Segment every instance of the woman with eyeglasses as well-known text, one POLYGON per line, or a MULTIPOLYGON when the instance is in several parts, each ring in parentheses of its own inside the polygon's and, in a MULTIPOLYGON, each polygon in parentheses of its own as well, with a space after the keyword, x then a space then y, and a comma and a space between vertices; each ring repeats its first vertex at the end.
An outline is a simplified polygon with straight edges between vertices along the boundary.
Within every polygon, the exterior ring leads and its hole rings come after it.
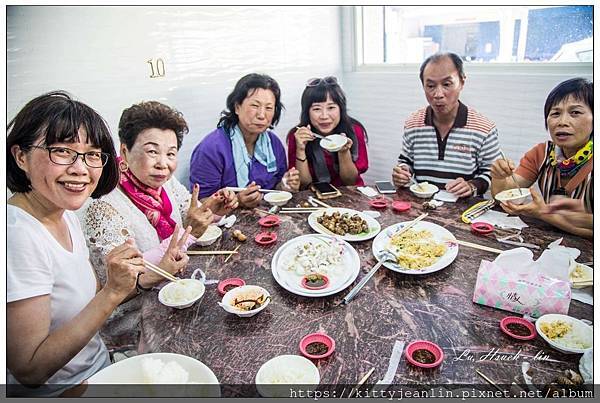
POLYGON ((57 91, 40 96, 27 103, 8 125, 7 148, 7 185, 14 194, 7 203, 7 301, 7 345, 7 395, 53 396, 70 394, 77 385, 110 363, 108 352, 98 332, 109 316, 122 301, 135 293, 137 276, 144 271, 141 252, 129 240, 114 248, 106 257, 107 279, 103 286, 96 280, 80 225, 74 212, 90 197, 97 198, 110 192, 118 183, 118 171, 113 143, 106 123, 94 110, 63 92, 57 91))
POLYGON ((301 108, 300 121, 296 128, 292 129, 287 135, 289 167, 297 169, 300 173, 301 186, 305 187, 313 182, 326 182, 335 185, 352 185, 363 186, 364 182, 360 175, 368 170, 367 135, 365 127, 359 121, 347 115, 347 104, 345 95, 334 76, 310 79, 307 83, 301 99, 301 108), (333 134, 340 134, 347 137, 347 141, 339 152, 330 152, 320 147, 319 141, 314 141, 318 137, 326 137, 333 134))
POLYGON ((545 124, 551 138, 549 142, 537 144, 522 157, 519 166, 515 168, 513 161, 500 159, 494 162, 491 169, 492 182, 491 191, 493 195, 505 190, 517 187, 513 178, 512 173, 520 188, 527 188, 537 183, 541 192, 531 189, 532 202, 520 206, 510 202, 502 202, 503 209, 510 214, 530 216, 543 220, 565 231, 581 236, 593 237, 593 83, 583 78, 573 78, 565 81, 556 86, 549 94, 544 105, 545 124), (559 200, 567 198, 574 200, 559 200))
POLYGON ((207 196, 219 189, 230 186, 245 188, 238 196, 240 206, 248 208, 256 207, 262 199, 260 188, 285 190, 293 192, 298 190, 300 182, 298 172, 294 169, 288 170, 284 146, 275 133, 270 130, 278 123, 283 107, 280 98, 280 89, 278 83, 268 75, 252 73, 241 78, 227 98, 226 104, 227 108, 222 114, 215 130, 207 135, 196 147, 192 154, 190 164, 190 184, 200 184, 200 196, 207 196))
MULTIPOLYGON (((183 269, 188 261, 184 251, 199 238, 214 220, 213 215, 225 215, 237 207, 238 202, 234 193, 226 190, 218 190, 202 203, 198 200, 199 187, 195 185, 192 194, 173 176, 178 164, 178 153, 188 129, 187 123, 181 113, 160 102, 150 101, 135 104, 123 111, 119 123, 120 155, 118 159, 120 178, 117 188, 109 194, 92 202, 85 212, 82 222, 92 261, 102 284, 106 279, 106 267, 103 263, 113 244, 122 242, 129 237, 134 239, 145 260, 160 266, 170 273, 175 273, 183 269), (169 246, 175 241, 180 247, 169 252, 169 246), (177 228, 188 228, 182 237, 177 228)), ((122 305, 110 318, 100 333, 109 346, 126 349, 138 344, 141 313, 141 298, 135 298, 122 305)), ((140 278, 144 280, 139 289, 148 289, 164 280, 150 271, 140 278)))

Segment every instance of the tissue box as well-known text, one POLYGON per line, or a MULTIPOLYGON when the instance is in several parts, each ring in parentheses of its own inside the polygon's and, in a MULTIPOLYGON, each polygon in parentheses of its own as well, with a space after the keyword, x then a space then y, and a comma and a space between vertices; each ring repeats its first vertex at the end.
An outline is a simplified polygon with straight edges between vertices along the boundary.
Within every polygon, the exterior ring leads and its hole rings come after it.
POLYGON ((568 314, 571 297, 571 291, 569 282, 545 276, 536 270, 532 270, 527 273, 511 271, 503 268, 495 263, 483 260, 480 265, 477 277, 473 299, 475 303, 521 314, 527 314, 533 317, 537 317, 551 313, 568 314))

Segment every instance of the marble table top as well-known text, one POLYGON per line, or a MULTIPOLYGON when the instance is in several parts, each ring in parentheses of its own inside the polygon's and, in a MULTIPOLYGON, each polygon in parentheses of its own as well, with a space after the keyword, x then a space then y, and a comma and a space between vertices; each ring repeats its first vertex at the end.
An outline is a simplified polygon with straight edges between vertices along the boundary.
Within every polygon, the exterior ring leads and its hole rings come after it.
MULTIPOLYGON (((307 223, 307 214, 280 214, 281 224, 273 229, 278 235, 278 241, 272 246, 260 246, 253 241, 254 235, 263 230, 256 221, 265 215, 255 210, 237 210, 237 223, 214 244, 201 249, 233 249, 240 243, 232 237, 232 229, 240 229, 249 237, 226 264, 224 256, 191 256, 185 276, 189 276, 194 269, 201 268, 209 279, 242 278, 249 284, 260 285, 268 290, 274 299, 266 309, 252 318, 240 318, 225 311, 216 304, 221 298, 215 285, 209 285, 202 301, 183 311, 160 305, 155 291, 143 294, 141 352, 174 352, 196 358, 210 367, 222 384, 224 396, 256 395, 254 384, 256 372, 269 359, 281 354, 300 354, 298 344, 304 335, 314 332, 325 332, 336 340, 336 351, 327 358, 313 361, 319 369, 322 384, 354 384, 374 366, 370 384, 384 377, 395 340, 409 342, 420 339, 435 342, 443 349, 445 357, 441 367, 427 370, 414 367, 402 357, 393 384, 483 384, 474 370, 479 370, 498 384, 523 383, 521 364, 527 360, 535 372, 535 381, 542 383, 550 382, 564 369, 577 369, 581 355, 567 355, 553 349, 539 337, 529 341, 517 341, 501 332, 498 321, 512 313, 472 303, 472 299, 480 260, 493 260, 496 254, 462 246, 455 261, 443 270, 427 275, 408 275, 381 268, 349 305, 337 305, 352 287, 331 296, 318 298, 303 297, 288 292, 276 282, 271 273, 271 259, 278 248, 293 237, 314 232, 307 223), (253 385, 242 392, 225 385, 253 385)), ((461 221, 460 214, 479 199, 468 199, 446 204, 430 212, 426 220, 443 226, 460 239, 503 250, 513 248, 492 238, 471 234, 469 226, 461 221)), ((593 261, 593 245, 591 241, 564 233, 540 221, 524 217, 529 226, 522 231, 524 241, 538 245, 542 248, 533 252, 536 259, 550 242, 563 237, 563 245, 579 248, 582 252, 579 261, 593 261)), ((423 212, 422 201, 403 189, 396 194, 386 195, 387 200, 407 200, 413 207, 406 213, 396 213, 389 207, 382 211, 378 220, 383 228, 398 222, 414 219, 423 212)), ((352 187, 341 188, 343 196, 325 201, 335 207, 370 210, 369 199, 352 187)), ((376 262, 371 251, 372 240, 352 243, 360 256, 361 268, 355 285, 376 262)), ((573 300, 569 312, 570 316, 593 320, 593 307, 573 300)), ((289 206, 305 201, 312 191, 296 193, 289 206)))

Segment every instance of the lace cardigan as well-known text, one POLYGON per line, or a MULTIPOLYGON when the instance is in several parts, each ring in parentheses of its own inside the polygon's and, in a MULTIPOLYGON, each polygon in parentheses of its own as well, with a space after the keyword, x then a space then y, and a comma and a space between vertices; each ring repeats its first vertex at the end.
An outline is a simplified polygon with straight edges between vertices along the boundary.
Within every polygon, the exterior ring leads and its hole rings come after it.
MULTIPOLYGON (((159 246, 161 242, 156 231, 142 211, 138 209, 118 186, 113 192, 91 202, 87 208, 82 214, 82 225, 90 253, 90 260, 102 285, 106 284, 106 267, 104 257, 113 249, 113 245, 119 245, 129 238, 133 238, 137 246, 142 253, 159 246)), ((101 330, 101 335, 107 345, 112 346, 137 345, 140 330, 141 308, 141 298, 134 298, 118 306, 101 330)), ((188 190, 173 176, 163 187, 167 193, 173 207, 171 218, 181 226, 189 206, 191 195, 188 190)))

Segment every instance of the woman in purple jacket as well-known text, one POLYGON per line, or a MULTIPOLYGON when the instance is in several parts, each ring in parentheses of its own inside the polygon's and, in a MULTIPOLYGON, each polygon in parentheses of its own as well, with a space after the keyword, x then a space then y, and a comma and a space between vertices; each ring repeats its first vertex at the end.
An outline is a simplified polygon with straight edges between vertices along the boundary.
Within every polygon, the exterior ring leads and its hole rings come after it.
POLYGON ((294 167, 286 172, 287 164, 284 146, 275 133, 270 130, 278 123, 283 106, 280 100, 280 89, 276 81, 271 76, 252 73, 240 79, 226 101, 227 110, 223 111, 216 129, 210 133, 197 145, 192 154, 190 165, 190 185, 199 184, 201 197, 209 196, 217 190, 229 186, 246 188, 237 195, 241 207, 256 207, 260 202, 263 196, 257 191, 261 188, 298 191, 300 182, 298 171, 294 167))

